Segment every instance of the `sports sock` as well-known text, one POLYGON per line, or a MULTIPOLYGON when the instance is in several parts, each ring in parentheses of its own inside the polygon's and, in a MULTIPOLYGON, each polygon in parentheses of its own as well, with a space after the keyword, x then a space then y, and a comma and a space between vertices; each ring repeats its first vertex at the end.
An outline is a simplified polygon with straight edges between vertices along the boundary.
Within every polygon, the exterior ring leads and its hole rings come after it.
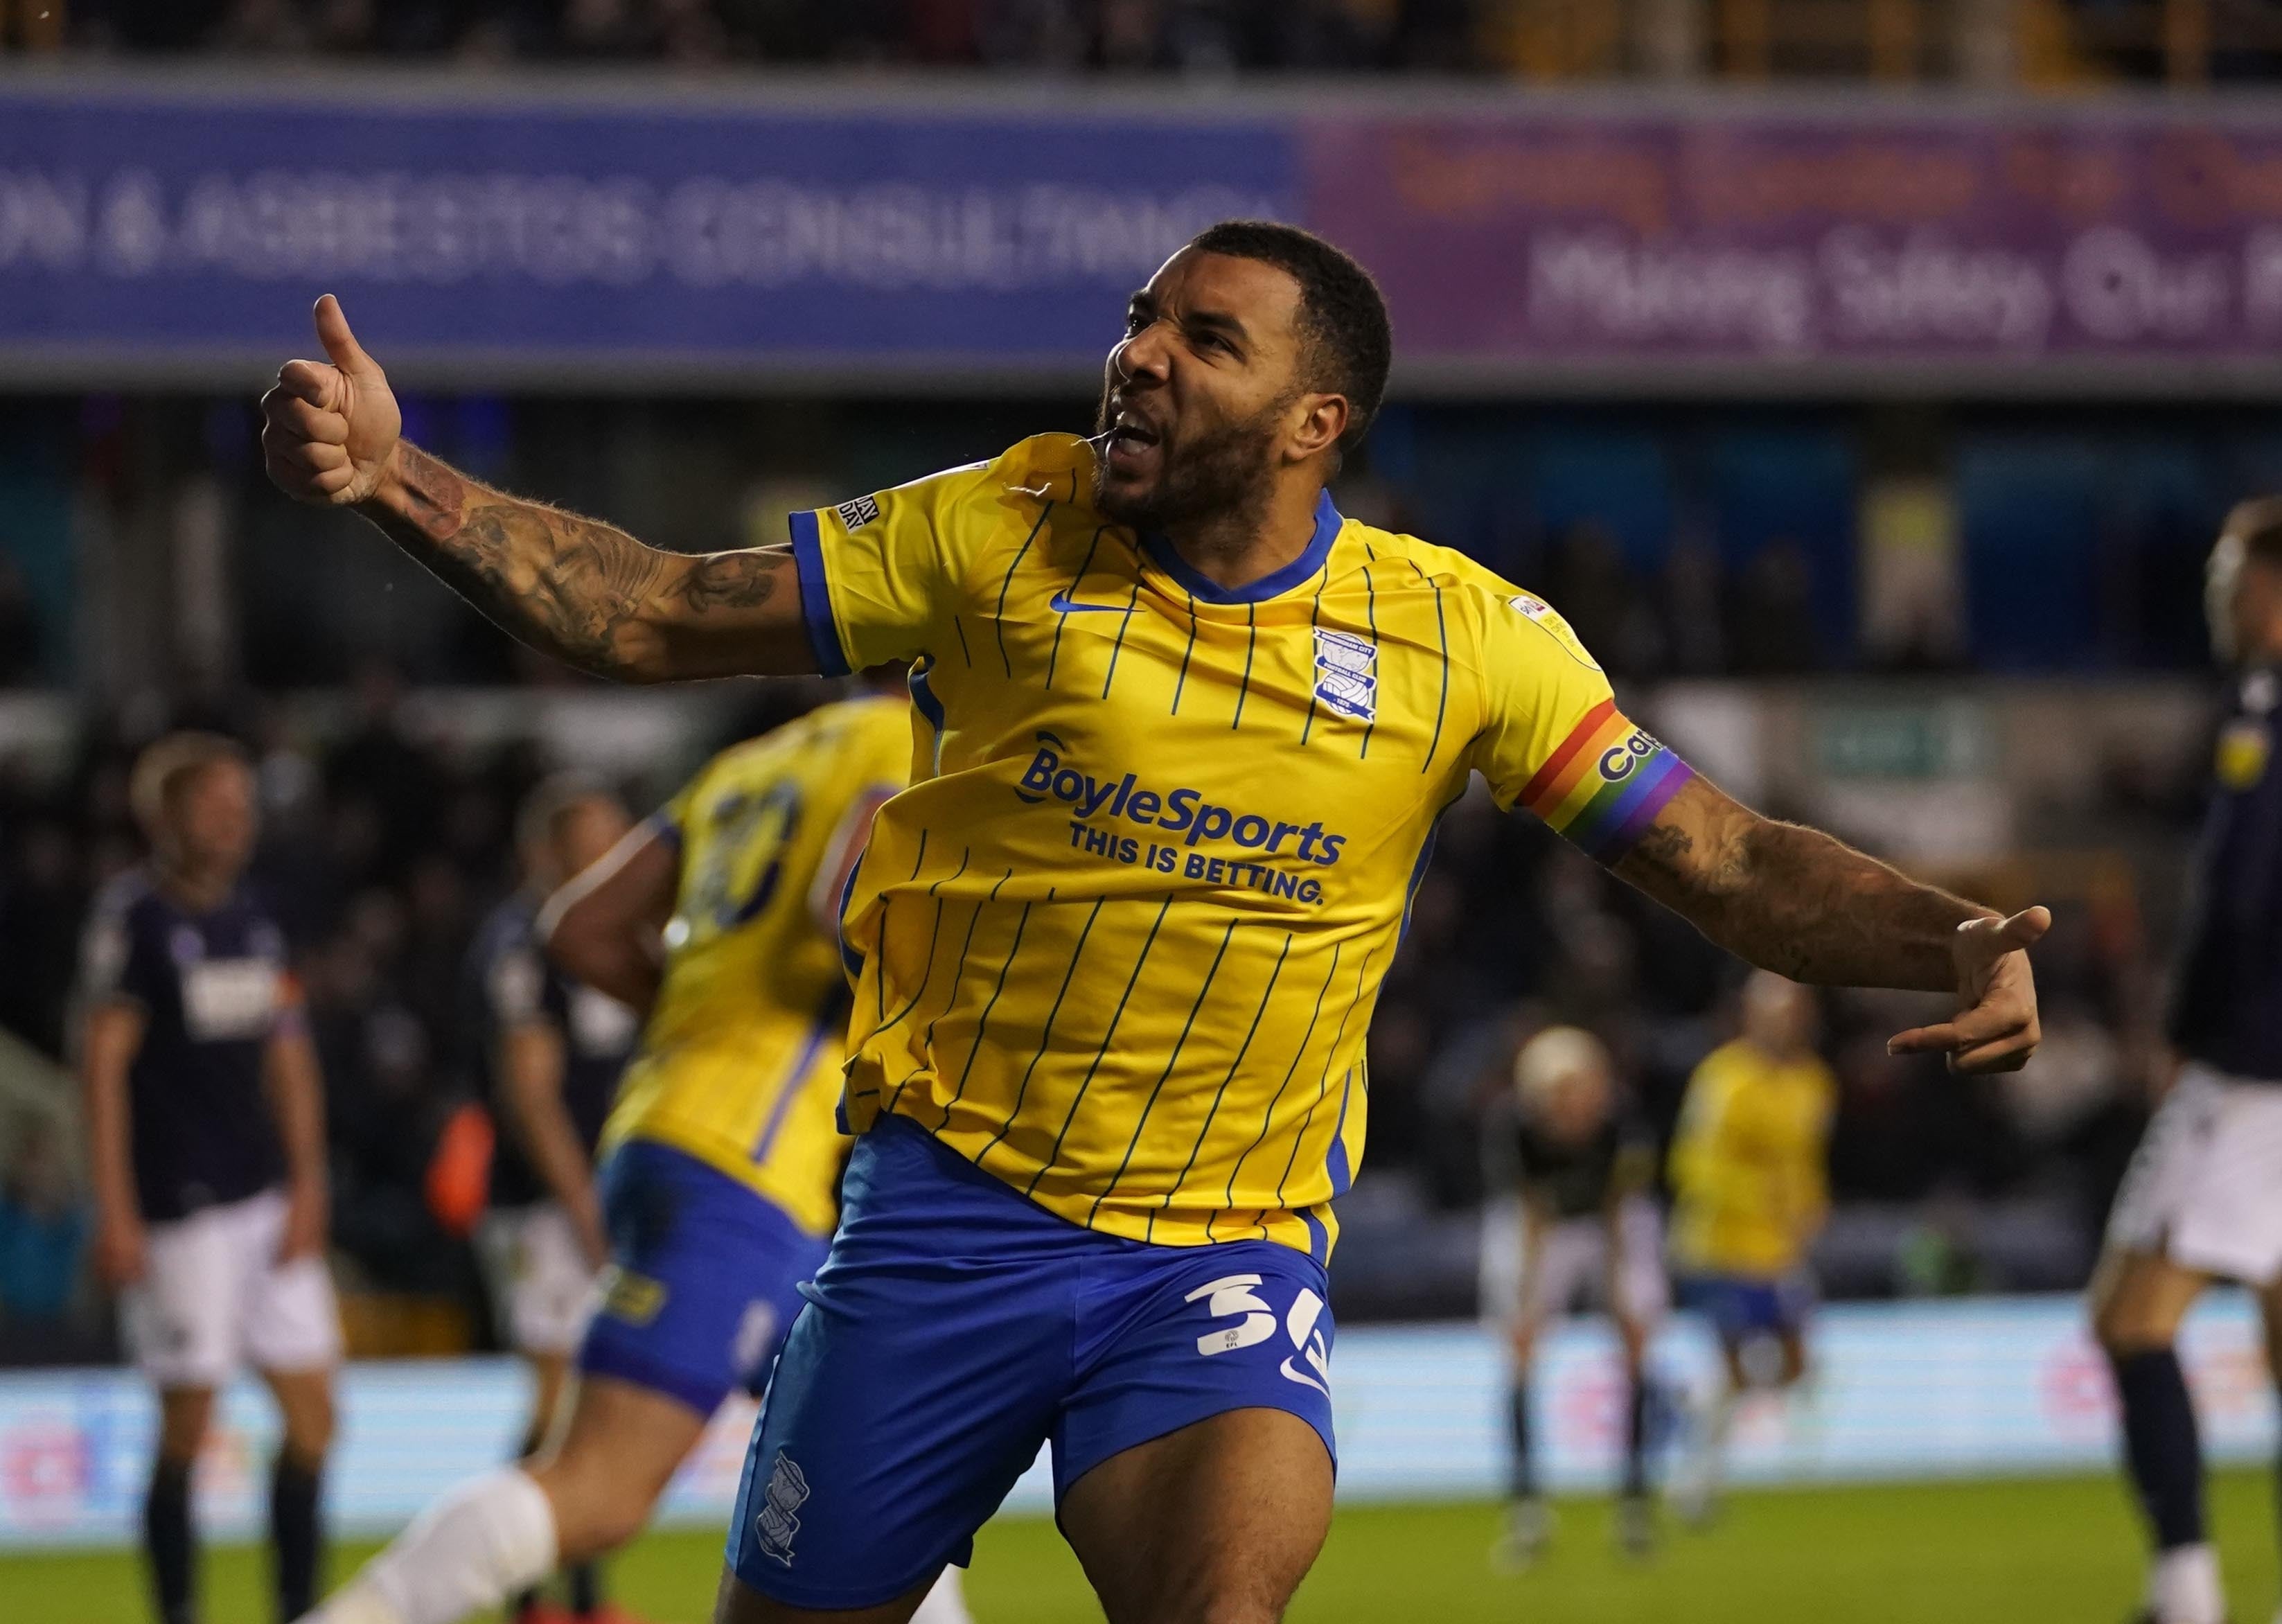
POLYGON ((321 1507, 322 1476, 320 1467, 299 1462, 282 1450, 273 1464, 269 1502, 274 1581, 278 1618, 284 1624, 301 1617, 314 1603, 322 1557, 321 1507))
POLYGON ((1622 1489, 1626 1496, 1641 1496, 1647 1492, 1647 1457, 1649 1412, 1653 1401, 1653 1386, 1644 1371, 1634 1377, 1628 1387, 1622 1489))
POLYGON ((596 1611, 603 1599, 599 1565, 594 1562, 575 1564, 565 1571, 570 1611, 577 1618, 587 1618, 596 1611))
POLYGON ((556 1565, 557 1542, 552 1509, 542 1489, 521 1470, 510 1466, 463 1484, 428 1507, 393 1542, 312 1616, 314 1624, 454 1624, 479 1610, 498 1607, 510 1596, 541 1581, 556 1565))
POLYGON ((1510 1443, 1511 1451, 1510 1496, 1516 1500, 1535 1498, 1538 1489, 1531 1437, 1529 1387, 1525 1377, 1516 1377, 1510 1390, 1509 1405, 1510 1443))
POLYGON ((2196 1417, 2176 1352, 2167 1348, 2138 1351, 2111 1360, 2121 1403, 2126 1463, 2159 1551, 2202 1543, 2204 1536, 2203 1477, 2196 1417))
POLYGON ((195 1591, 198 1551, 190 1507, 191 1463, 160 1457, 154 1461, 144 1510, 144 1546, 159 1624, 192 1624, 197 1615, 195 1591))
POLYGON ((2159 1624, 2224 1624, 2225 1612, 2222 1580, 2214 1548, 2205 1542, 2171 1548, 2162 1552, 2151 1569, 2146 1600, 2148 1609, 2159 1624))
MULTIPOLYGON (((535 1580, 531 1585, 521 1589, 508 1600, 507 1610, 514 1624, 525 1624, 536 1615, 544 1598, 539 1581, 535 1580)), ((540 1419, 533 1417, 516 1457, 518 1463, 530 1461, 538 1452, 545 1439, 545 1428, 540 1419)))

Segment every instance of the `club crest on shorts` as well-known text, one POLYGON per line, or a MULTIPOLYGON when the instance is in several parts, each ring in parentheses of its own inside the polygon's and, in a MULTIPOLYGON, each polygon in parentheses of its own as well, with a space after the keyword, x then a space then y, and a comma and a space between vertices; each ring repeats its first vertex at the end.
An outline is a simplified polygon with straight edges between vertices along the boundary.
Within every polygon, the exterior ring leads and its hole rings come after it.
POLYGON ((1377 676, 1375 643, 1364 638, 1320 627, 1315 630, 1315 697, 1339 714, 1366 722, 1375 721, 1377 676))
POLYGON ((787 1567, 793 1566, 792 1544, 801 1525, 796 1512, 811 1493, 801 1469, 780 1449, 762 1496, 763 1504, 755 1519, 755 1531, 763 1552, 787 1567))

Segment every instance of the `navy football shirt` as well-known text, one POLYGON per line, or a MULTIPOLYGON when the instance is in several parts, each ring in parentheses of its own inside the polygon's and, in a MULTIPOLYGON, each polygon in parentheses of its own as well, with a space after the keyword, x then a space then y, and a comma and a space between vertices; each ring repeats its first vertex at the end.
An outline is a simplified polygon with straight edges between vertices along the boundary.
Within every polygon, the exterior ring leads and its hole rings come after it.
POLYGON ((138 1006, 145 1019, 144 1035, 128 1076, 133 1168, 142 1214, 147 1222, 175 1220, 207 1207, 244 1199, 283 1182, 283 1147, 263 1082, 266 1043, 298 1008, 280 929, 242 885, 210 913, 187 911, 141 869, 122 876, 99 896, 88 930, 82 968, 83 995, 89 1006, 122 1001, 138 1006))
POLYGON ((2212 796, 2197 857, 2188 921, 2173 984, 2167 1035, 2182 1053, 2232 1076, 2282 1082, 2282 775, 2273 759, 2278 704, 2282 704, 2282 671, 2259 666, 2236 680, 2216 742, 2212 796))
POLYGON ((479 1092, 501 1123, 490 1191, 494 1206, 522 1206, 541 1200, 549 1193, 505 1119, 496 1062, 500 1043, 507 1032, 532 1020, 545 1020, 562 1034, 565 1057, 563 1101, 585 1148, 592 1154, 611 1107, 620 1076, 639 1035, 639 1022, 625 1006, 563 975, 547 960, 535 937, 536 908, 529 898, 517 894, 498 906, 482 927, 472 950, 464 990, 470 1062, 479 1092))

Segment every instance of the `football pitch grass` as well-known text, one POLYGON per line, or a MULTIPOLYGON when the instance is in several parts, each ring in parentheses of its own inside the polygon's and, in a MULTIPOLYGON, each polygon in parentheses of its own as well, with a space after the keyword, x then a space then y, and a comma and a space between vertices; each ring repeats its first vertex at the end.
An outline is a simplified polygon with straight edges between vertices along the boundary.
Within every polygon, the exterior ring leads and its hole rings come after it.
MULTIPOLYGON (((1701 1535, 1671 1528, 1654 1558, 1633 1565, 1614 1555, 1604 1500, 1563 1500, 1554 1547, 1534 1570, 1515 1577, 1493 1573, 1485 1558, 1501 1522, 1498 1509, 1482 1504, 1353 1508, 1339 1514, 1323 1556, 1289 1615, 1292 1624, 2122 1624, 2138 1597, 2140 1539, 2119 1484, 2104 1477, 1766 1491, 1734 1496, 1718 1526, 1701 1535)), ((1047 1519, 997 1521, 981 1536, 967 1589, 978 1624, 1061 1624, 1100 1617, 1076 1565, 1047 1519)), ((109 1552, 0 1557, 0 1620, 8 1624, 139 1624, 147 1615, 133 1558, 109 1552)), ((647 1535, 612 1564, 612 1590, 654 1624, 707 1624, 721 1542, 710 1532, 647 1535)), ((2263 1624, 2276 1604, 2275 1519, 2265 1473, 2231 1471, 2214 1481, 2213 1509, 2237 1620, 2263 1624)), ((268 1624, 257 1551, 229 1547, 208 1553, 206 1624, 268 1624)), ((338 1574, 366 1548, 337 1550, 338 1574)))

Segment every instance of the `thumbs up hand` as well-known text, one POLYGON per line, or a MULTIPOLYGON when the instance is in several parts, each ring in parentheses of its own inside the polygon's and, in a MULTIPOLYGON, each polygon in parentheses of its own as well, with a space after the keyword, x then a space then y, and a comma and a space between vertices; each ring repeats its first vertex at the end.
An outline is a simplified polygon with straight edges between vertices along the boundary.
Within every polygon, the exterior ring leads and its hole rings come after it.
POLYGON ((369 499, 378 489, 399 441, 402 417, 384 371, 359 345, 336 298, 328 293, 314 308, 315 330, 330 361, 292 360, 281 369, 276 385, 262 397, 264 465, 271 480, 290 497, 314 506, 346 506, 369 499))

